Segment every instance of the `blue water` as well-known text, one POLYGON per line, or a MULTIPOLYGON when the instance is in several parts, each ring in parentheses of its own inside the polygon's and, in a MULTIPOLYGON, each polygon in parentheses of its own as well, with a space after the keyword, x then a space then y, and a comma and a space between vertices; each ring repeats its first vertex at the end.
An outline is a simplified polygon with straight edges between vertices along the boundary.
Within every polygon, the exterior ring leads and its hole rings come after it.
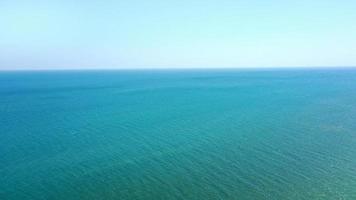
POLYGON ((282 199, 307 199, 356 199, 356 69, 300 69, 276 70, 184 70, 128 71, 78 71, 0 72, 0 200, 97 199, 164 199, 236 199, 247 200, 282 199))

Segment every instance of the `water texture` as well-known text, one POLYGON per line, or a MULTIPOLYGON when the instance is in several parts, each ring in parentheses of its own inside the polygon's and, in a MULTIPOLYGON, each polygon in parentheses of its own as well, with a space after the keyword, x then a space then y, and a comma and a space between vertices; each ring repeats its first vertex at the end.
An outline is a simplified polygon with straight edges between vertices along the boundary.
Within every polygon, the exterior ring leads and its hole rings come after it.
POLYGON ((171 70, 139 71, 76 71, 0 72, 0 200, 113 199, 136 200, 203 199, 226 199, 249 200, 279 199, 283 200, 338 199, 356 200, 356 69, 298 69, 276 70, 171 70))

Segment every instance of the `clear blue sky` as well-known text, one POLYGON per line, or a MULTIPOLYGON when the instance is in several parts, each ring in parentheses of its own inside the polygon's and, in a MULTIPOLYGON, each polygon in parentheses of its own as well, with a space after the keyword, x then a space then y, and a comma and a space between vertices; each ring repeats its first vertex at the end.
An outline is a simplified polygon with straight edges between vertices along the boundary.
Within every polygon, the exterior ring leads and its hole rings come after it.
POLYGON ((96 1, 50 0, 38 1, 0 0, 0 69, 33 69, 98 68, 128 68, 227 67, 270 67, 293 66, 356 66, 356 0, 298 0, 293 1, 271 0, 229 0, 133 0, 119 1, 101 0, 96 1))

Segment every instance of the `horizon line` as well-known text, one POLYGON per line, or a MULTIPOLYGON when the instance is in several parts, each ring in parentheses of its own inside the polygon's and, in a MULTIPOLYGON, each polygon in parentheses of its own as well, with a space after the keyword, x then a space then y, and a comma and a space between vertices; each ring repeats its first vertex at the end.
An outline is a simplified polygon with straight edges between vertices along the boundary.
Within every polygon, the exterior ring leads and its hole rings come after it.
POLYGON ((334 65, 336 66, 264 66, 242 67, 143 67, 121 68, 111 67, 103 68, 26 68, 4 69, 0 69, 0 72, 23 71, 143 71, 168 70, 257 70, 280 69, 287 69, 285 70, 292 69, 343 69, 356 68, 356 64, 355 66, 348 65, 344 66, 340 66, 334 65))

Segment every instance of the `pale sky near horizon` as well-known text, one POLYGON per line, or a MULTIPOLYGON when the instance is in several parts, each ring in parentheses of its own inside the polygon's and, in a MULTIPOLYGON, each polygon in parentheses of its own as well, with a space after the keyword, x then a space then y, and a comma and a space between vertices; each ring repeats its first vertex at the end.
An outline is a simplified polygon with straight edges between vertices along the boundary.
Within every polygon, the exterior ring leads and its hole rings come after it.
POLYGON ((0 70, 17 69, 56 69, 113 68, 167 68, 252 67, 315 66, 356 66, 356 0, 306 0, 292 1, 272 0, 266 1, 252 0, 248 1, 230 0, 153 0, 149 1, 139 0, 116 1, 112 0, 90 1, 71 1, 67 0, 39 1, 1 0, 0 5, 0 70))

